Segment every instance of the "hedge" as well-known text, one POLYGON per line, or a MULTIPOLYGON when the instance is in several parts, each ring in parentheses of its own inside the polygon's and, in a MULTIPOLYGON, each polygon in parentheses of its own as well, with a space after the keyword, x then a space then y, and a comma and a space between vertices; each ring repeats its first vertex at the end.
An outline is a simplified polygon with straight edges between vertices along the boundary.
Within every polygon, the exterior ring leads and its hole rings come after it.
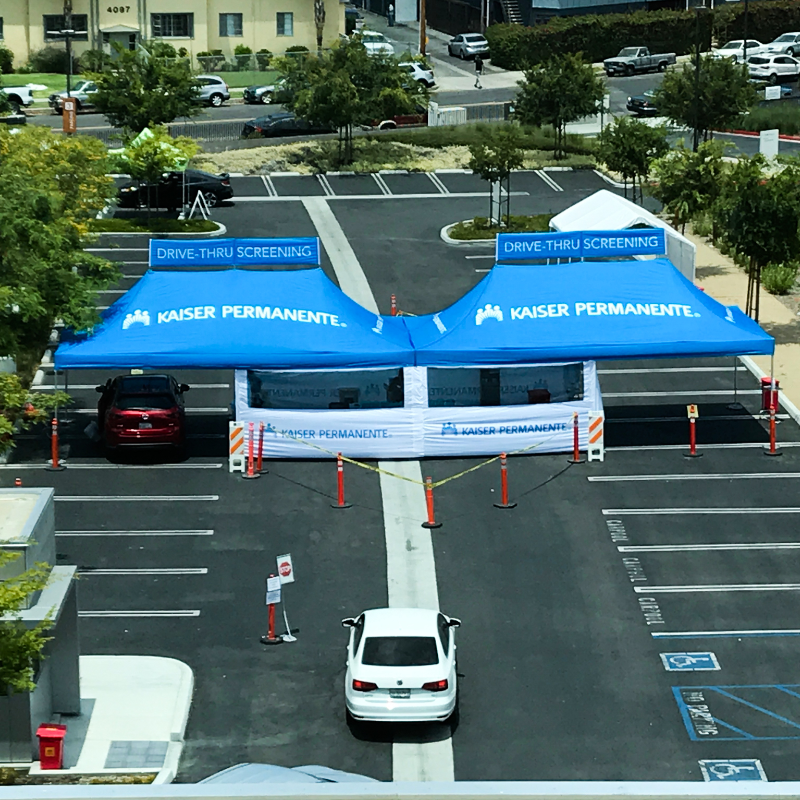
MULTIPOLYGON (((768 44, 783 33, 800 30, 800 2, 796 0, 760 0, 749 4, 749 15, 747 29, 748 38, 752 38, 768 44)), ((744 3, 722 5, 714 11, 714 37, 720 44, 732 39, 744 38, 744 3)))
MULTIPOLYGON (((580 52, 589 63, 598 62, 615 55, 625 46, 648 46, 653 53, 673 52, 679 55, 687 54, 693 48, 696 37, 696 26, 699 21, 701 47, 708 50, 711 40, 712 16, 709 12, 696 18, 695 11, 660 10, 651 12, 639 11, 627 14, 614 14, 555 17, 545 24, 532 27, 510 24, 491 25, 486 32, 490 47, 492 64, 508 69, 525 69, 556 55, 580 52)), ((789 0, 769 0, 769 4, 782 4, 789 0)), ((794 5, 800 6, 800 0, 794 0, 794 5)))

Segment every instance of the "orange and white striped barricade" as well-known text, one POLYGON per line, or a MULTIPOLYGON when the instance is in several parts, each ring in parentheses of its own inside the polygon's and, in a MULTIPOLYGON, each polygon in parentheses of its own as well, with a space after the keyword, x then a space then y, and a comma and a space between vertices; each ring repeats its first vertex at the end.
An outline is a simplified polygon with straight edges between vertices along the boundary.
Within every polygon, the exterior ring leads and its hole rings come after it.
POLYGON ((588 461, 604 461, 604 416, 603 412, 589 412, 588 436, 587 453, 588 461))
POLYGON ((246 437, 245 432, 245 424, 240 422, 229 422, 229 472, 244 472, 246 460, 245 441, 246 437))

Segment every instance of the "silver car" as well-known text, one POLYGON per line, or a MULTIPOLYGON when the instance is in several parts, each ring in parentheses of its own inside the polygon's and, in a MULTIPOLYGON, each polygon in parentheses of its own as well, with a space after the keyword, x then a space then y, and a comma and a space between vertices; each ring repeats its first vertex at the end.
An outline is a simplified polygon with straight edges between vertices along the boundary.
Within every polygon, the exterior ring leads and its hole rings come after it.
POLYGON ((483 35, 474 33, 466 33, 455 36, 448 44, 448 54, 463 59, 473 59, 479 55, 483 57, 489 55, 489 43, 483 35))
MULTIPOLYGON (((72 89, 69 94, 70 97, 75 98, 77 111, 94 108, 94 95, 97 91, 97 86, 93 81, 85 80, 79 80, 72 89)), ((63 100, 69 95, 65 92, 51 94, 48 100, 49 104, 56 114, 63 114, 63 100)))
POLYGON ((766 45, 763 53, 782 53, 791 56, 800 55, 800 32, 789 32, 778 37, 772 42, 766 45))
POLYGON ((230 99, 230 94, 228 86, 222 78, 212 75, 198 75, 197 77, 200 87, 197 97, 197 101, 215 107, 221 106, 223 102, 230 99))

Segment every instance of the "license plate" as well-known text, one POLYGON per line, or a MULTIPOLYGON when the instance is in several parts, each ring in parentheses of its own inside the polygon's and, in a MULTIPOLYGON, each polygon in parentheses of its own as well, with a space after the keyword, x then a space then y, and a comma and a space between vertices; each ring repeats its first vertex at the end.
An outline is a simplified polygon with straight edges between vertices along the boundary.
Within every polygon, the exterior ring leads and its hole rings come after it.
POLYGON ((410 689, 399 689, 397 690, 390 690, 389 692, 390 698, 395 699, 410 699, 410 689))
POLYGON ((139 429, 152 429, 153 426, 152 423, 146 422, 140 422, 139 425, 139 429))

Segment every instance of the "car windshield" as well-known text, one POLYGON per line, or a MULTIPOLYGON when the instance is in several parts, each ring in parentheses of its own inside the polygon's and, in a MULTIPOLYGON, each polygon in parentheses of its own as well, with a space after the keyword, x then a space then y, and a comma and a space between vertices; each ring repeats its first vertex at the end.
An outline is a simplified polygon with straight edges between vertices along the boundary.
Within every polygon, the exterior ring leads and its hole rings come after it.
POLYGON ((79 92, 84 91, 92 87, 92 83, 90 81, 82 80, 77 82, 73 88, 73 92, 79 92))
POLYGON ((748 63, 756 65, 761 64, 768 64, 770 60, 768 58, 760 57, 753 57, 748 60, 748 63))
POLYGON ((377 666, 427 666, 439 664, 439 657, 434 637, 399 637, 369 637, 365 639, 361 662, 366 665, 377 666))
POLYGON ((115 404, 119 410, 165 410, 175 407, 175 401, 171 395, 165 394, 127 394, 119 396, 115 404))
POLYGON ((654 99, 656 94, 655 90, 648 90, 644 92, 644 97, 648 100, 652 100, 654 99))
POLYGON ((486 41, 482 35, 474 34, 464 36, 465 41, 470 42, 479 42, 481 43, 486 41))
POLYGON ((736 40, 725 43, 720 49, 725 50, 733 50, 742 49, 742 44, 743 44, 742 40, 736 40))
POLYGON ((796 34, 789 33, 791 34, 786 34, 782 35, 774 40, 776 43, 781 42, 791 42, 795 40, 796 34))
POLYGON ((385 42, 386 40, 382 33, 376 32, 367 32, 362 35, 363 40, 368 41, 385 42))
POLYGON ((632 57, 636 56, 638 52, 638 48, 634 48, 624 48, 620 51, 619 56, 624 57, 632 57))

